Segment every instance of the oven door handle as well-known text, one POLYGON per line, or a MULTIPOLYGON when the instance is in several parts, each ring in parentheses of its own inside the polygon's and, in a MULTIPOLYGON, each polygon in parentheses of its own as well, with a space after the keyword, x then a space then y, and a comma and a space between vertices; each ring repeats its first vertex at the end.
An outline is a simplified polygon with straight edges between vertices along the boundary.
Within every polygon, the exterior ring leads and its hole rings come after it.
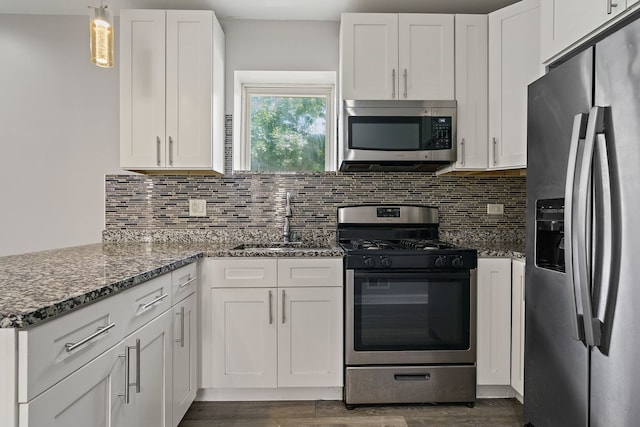
POLYGON ((399 381, 425 381, 430 380, 430 373, 423 373, 421 374, 394 374, 394 380, 399 381))

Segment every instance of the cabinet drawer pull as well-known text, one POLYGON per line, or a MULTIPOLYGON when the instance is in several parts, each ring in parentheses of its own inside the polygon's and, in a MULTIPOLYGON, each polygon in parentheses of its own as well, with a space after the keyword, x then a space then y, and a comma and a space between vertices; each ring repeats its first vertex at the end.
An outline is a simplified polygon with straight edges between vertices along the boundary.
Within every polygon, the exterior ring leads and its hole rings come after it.
POLYGON ((269 305, 269 322, 270 326, 273 322, 272 309, 272 291, 270 290, 268 291, 269 305))
POLYGON ((152 301, 148 303, 140 305, 143 311, 157 304, 163 300, 167 297, 168 297, 168 294, 164 294, 156 298, 152 301))
POLYGON ((497 163, 496 152, 497 140, 494 136, 492 140, 493 142, 493 164, 496 165, 497 163))
POLYGON ((613 3, 613 0, 607 0, 607 14, 612 14, 612 9, 617 7, 618 5, 617 3, 613 3))
POLYGON ((198 277, 197 276, 193 278, 192 278, 184 283, 180 285, 179 286, 180 289, 184 288, 189 285, 196 280, 197 280, 198 277))
POLYGON ((115 323, 112 323, 103 327, 99 327, 94 333, 84 338, 76 343, 66 343, 65 348, 66 352, 71 352, 81 346, 89 342, 103 334, 106 333, 115 326, 115 323))
POLYGON ((461 158, 460 162, 463 167, 465 163, 465 140, 466 139, 462 138, 461 143, 461 158))

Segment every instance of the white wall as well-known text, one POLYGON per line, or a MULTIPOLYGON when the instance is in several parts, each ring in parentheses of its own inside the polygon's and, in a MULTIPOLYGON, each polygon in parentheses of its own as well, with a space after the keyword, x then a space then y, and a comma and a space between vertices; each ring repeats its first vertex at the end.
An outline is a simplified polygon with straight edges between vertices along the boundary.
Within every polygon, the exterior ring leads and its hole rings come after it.
POLYGON ((89 243, 99 242, 104 225, 104 174, 119 172, 118 68, 102 69, 89 63, 88 16, 48 16, 0 14, 0 185, 0 256, 89 243))
MULTIPOLYGON (((2 137, 0 157, 0 256, 89 243, 99 242, 104 225, 104 174, 123 173, 119 168, 119 89, 117 36, 116 32, 116 68, 102 69, 90 64, 88 57, 88 16, 45 16, 0 14, 0 127, 2 137)), ((339 22, 223 20, 222 24, 226 38, 226 113, 231 114, 233 110, 233 70, 337 71, 339 62, 339 22)))
POLYGON ((226 40, 226 65, 225 76, 226 105, 225 110, 227 114, 233 114, 233 71, 238 70, 291 71, 339 71, 339 22, 315 21, 280 21, 234 20, 221 20, 226 40))

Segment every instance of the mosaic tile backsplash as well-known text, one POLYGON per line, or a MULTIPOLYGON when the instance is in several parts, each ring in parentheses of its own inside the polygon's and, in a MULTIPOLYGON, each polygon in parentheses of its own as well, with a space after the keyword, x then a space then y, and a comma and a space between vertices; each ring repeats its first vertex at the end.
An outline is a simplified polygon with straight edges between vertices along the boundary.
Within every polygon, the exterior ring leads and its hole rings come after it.
POLYGON ((132 235, 156 235, 159 240, 166 240, 167 231, 201 233, 205 239, 241 230, 280 236, 283 227, 286 192, 290 193, 293 212, 291 231, 302 237, 306 233, 324 233, 329 235, 335 231, 337 206, 366 203, 417 204, 439 207, 441 233, 455 239, 456 235, 473 232, 481 239, 519 240, 524 238, 525 214, 525 177, 440 177, 430 173, 376 173, 240 174, 221 177, 207 176, 169 176, 107 175, 106 180, 106 229, 104 235, 106 240, 119 233, 128 232, 132 235), (205 217, 189 217, 189 199, 205 199, 207 210, 205 217), (504 203, 504 216, 487 215, 486 203, 504 203))

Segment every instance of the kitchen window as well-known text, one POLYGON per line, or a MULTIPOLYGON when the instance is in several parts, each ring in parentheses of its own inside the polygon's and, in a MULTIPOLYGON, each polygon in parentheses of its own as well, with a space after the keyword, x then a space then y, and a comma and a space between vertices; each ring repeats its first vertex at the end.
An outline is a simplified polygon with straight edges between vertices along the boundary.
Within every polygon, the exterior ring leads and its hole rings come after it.
POLYGON ((234 109, 235 117, 241 117, 238 124, 234 119, 234 170, 263 172, 315 172, 335 170, 335 73, 315 72, 236 72, 236 104, 234 109))

